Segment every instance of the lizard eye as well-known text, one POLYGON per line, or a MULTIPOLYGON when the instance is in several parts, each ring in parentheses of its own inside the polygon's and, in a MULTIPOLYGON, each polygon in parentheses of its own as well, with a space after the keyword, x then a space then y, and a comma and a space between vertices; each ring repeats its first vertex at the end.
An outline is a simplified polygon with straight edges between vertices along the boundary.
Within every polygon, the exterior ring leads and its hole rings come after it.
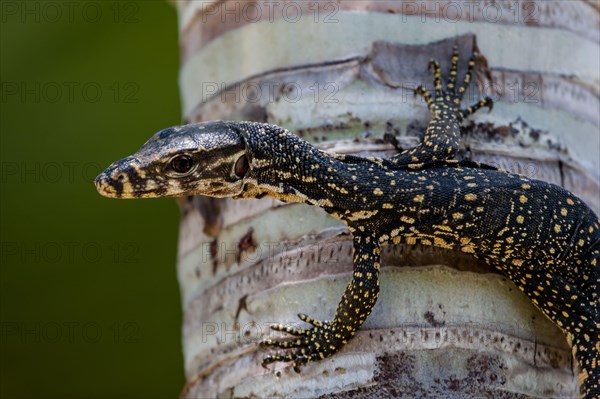
POLYGON ((175 157, 171 160, 170 165, 171 169, 177 173, 182 174, 188 173, 192 169, 194 165, 194 161, 192 157, 188 155, 183 154, 175 157))
POLYGON ((234 168, 234 172, 236 176, 240 178, 244 177, 247 172, 249 168, 249 163, 247 158, 246 155, 241 155, 243 156, 239 157, 235 164, 234 168))

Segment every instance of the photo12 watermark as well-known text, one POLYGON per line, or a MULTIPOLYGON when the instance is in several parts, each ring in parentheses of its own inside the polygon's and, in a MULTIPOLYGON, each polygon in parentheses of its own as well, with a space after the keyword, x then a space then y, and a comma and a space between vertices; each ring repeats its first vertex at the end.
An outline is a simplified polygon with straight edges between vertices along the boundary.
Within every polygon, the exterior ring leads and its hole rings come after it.
POLYGON ((277 257, 278 262, 291 262, 303 259, 313 258, 325 263, 337 263, 341 261, 341 257, 339 253, 340 243, 334 242, 316 243, 308 247, 299 243, 292 243, 283 241, 279 242, 262 242, 248 250, 240 250, 240 246, 223 242, 211 241, 213 242, 203 242, 199 248, 201 263, 215 262, 222 263, 255 263, 261 261, 273 262, 277 257))
POLYGON ((310 84, 285 81, 244 82, 243 84, 229 85, 223 82, 210 82, 206 81, 201 83, 201 101, 205 102, 216 99, 224 103, 234 103, 265 104, 283 101, 289 103, 296 103, 302 100, 307 99, 316 103, 336 104, 340 101, 336 96, 339 90, 338 85, 334 82, 315 82, 310 84))
POLYGON ((140 244, 134 241, 122 242, 115 241, 111 242, 81 241, 37 241, 31 242, 9 241, 0 241, 0 258, 3 265, 14 264, 36 264, 53 265, 96 264, 102 262, 109 262, 127 264, 140 263, 140 244))
POLYGON ((87 321, 65 321, 57 322, 53 321, 39 322, 7 321, 1 321, 0 326, 0 343, 5 344, 89 344, 107 343, 118 344, 135 344, 140 342, 140 325, 134 321, 106 323, 87 321))
POLYGON ((141 22, 140 4, 144 2, 124 1, 4 1, 0 2, 0 20, 4 23, 36 24, 67 23, 71 24, 80 23, 97 23, 106 22, 130 24, 141 22))
MULTIPOLYGON (((247 1, 239 0, 237 1, 197 1, 194 5, 200 12, 202 24, 214 20, 224 24, 246 24, 250 23, 283 21, 287 23, 297 23, 302 20, 317 23, 329 24, 340 23, 344 17, 357 9, 355 0, 328 1, 300 0, 285 1, 281 0, 269 0, 247 1)), ((373 10, 399 15, 403 24, 411 19, 423 22, 447 23, 468 22, 504 23, 513 23, 531 25, 538 24, 543 10, 538 2, 525 2, 517 0, 508 0, 500 2, 481 0, 437 0, 421 1, 416 0, 381 3, 386 4, 386 8, 378 8, 375 1, 373 10)))
POLYGON ((52 104, 56 103, 67 104, 93 104, 103 102, 107 102, 119 104, 131 104, 139 102, 140 86, 137 82, 131 81, 120 82, 116 81, 108 82, 86 81, 1 81, 0 86, 0 103, 37 104, 52 104))
POLYGON ((45 162, 39 161, 4 161, 0 163, 0 182, 3 184, 11 183, 30 184, 28 183, 72 184, 87 183, 92 184, 97 176, 103 169, 100 165, 94 162, 66 161, 51 161, 45 162))
POLYGON ((201 1, 195 4, 200 9, 202 17, 202 23, 206 23, 211 19, 217 19, 222 23, 255 23, 261 21, 267 21, 271 23, 281 20, 290 23, 296 23, 303 19, 308 19, 316 23, 323 23, 330 24, 339 22, 337 15, 340 9, 339 1, 284 1, 274 0, 244 1, 240 0, 238 1, 223 1, 219 2, 209 1, 201 1))

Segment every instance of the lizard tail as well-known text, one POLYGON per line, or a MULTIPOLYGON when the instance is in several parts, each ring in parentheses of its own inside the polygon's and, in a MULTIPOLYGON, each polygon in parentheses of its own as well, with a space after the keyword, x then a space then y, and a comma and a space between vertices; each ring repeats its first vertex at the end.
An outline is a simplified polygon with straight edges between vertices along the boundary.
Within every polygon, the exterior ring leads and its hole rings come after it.
POLYGON ((579 365, 578 383, 581 388, 582 399, 600 399, 600 332, 596 328, 595 331, 590 331, 572 338, 572 346, 573 354, 577 360, 579 365))
POLYGON ((588 293, 588 298, 590 302, 590 313, 588 313, 589 318, 582 320, 583 328, 578 332, 568 337, 572 342, 572 351, 579 364, 579 370, 578 381, 581 388, 582 398, 589 399, 600 399, 600 312, 598 300, 598 289, 600 281, 600 240, 592 248, 590 255, 590 266, 589 273, 584 284, 584 292, 588 293))

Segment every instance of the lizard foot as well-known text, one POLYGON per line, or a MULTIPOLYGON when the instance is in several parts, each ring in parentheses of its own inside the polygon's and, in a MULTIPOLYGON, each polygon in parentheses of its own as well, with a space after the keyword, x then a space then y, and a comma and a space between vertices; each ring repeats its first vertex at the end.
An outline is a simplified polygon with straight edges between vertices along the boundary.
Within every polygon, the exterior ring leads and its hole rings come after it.
POLYGON ((288 350, 285 354, 268 355, 264 358, 262 363, 263 367, 275 362, 292 362, 293 367, 296 372, 300 372, 300 366, 312 361, 321 360, 332 355, 338 351, 341 346, 345 343, 330 321, 318 321, 302 313, 297 315, 301 320, 312 325, 309 329, 287 327, 281 324, 271 326, 272 330, 282 332, 290 335, 290 337, 279 339, 267 339, 261 342, 261 345, 265 347, 278 348, 288 350))
POLYGON ((435 91, 433 97, 425 87, 419 86, 415 89, 414 94, 422 97, 425 101, 430 111, 435 117, 439 117, 441 114, 450 112, 460 122, 483 107, 487 107, 491 111, 493 107, 493 102, 491 98, 487 97, 472 105, 464 109, 460 109, 460 104, 467 89, 471 82, 472 73, 479 53, 474 52, 469 61, 467 69, 462 84, 457 86, 456 80, 458 68, 459 55, 457 47, 454 47, 451 63, 451 68, 445 90, 443 87, 440 67, 438 61, 430 60, 429 67, 433 74, 435 91))

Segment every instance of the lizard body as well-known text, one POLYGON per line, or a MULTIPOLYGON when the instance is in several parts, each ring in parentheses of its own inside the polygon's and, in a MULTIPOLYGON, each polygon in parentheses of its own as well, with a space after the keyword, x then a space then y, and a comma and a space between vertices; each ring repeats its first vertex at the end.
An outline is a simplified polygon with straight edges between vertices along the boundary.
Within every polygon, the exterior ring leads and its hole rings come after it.
POLYGON ((460 109, 461 99, 470 81, 474 61, 472 57, 462 85, 456 83, 458 54, 455 49, 448 83, 443 90, 438 63, 432 61, 435 89, 433 98, 422 86, 416 90, 425 100, 433 116, 422 143, 389 159, 335 154, 320 150, 279 126, 253 122, 209 122, 169 128, 157 133, 135 154, 112 165, 96 179, 97 190, 107 197, 132 198, 201 195, 242 199, 269 196, 288 202, 305 203, 318 206, 347 225, 354 239, 354 274, 331 321, 318 321, 300 313, 300 319, 312 325, 306 330, 275 325, 273 329, 289 334, 288 338, 263 341, 264 345, 283 349, 285 353, 265 357, 263 365, 278 361, 292 362, 295 367, 333 355, 351 339, 373 309, 379 293, 380 247, 385 244, 400 243, 432 245, 468 253, 494 267, 513 281, 541 311, 563 330, 579 364, 582 395, 587 398, 599 397, 600 387, 600 314, 598 303, 600 284, 600 222, 592 210, 573 194, 555 185, 473 162, 454 159, 460 141, 460 122, 480 108, 493 105, 488 98, 464 110, 460 109))

